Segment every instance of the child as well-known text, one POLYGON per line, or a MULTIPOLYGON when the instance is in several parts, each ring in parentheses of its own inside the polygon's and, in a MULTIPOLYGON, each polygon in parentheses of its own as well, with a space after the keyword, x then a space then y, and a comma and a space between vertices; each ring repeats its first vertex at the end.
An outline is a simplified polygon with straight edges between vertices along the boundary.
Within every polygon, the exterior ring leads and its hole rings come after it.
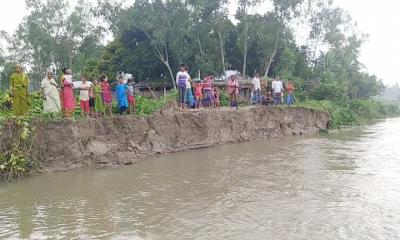
POLYGON ((294 104, 294 94, 295 88, 294 84, 290 81, 286 84, 286 86, 287 98, 286 103, 289 107, 290 106, 294 104))
POLYGON ((220 95, 219 90, 215 85, 213 90, 214 92, 214 107, 218 109, 220 109, 220 95))
POLYGON ((203 106, 206 107, 210 107, 211 105, 211 99, 212 97, 211 92, 212 88, 211 75, 207 75, 203 80, 203 97, 204 95, 203 102, 203 106))
POLYGON ((200 104, 202 99, 202 95, 203 87, 200 80, 198 81, 197 81, 194 87, 195 91, 196 105, 196 109, 199 109, 201 104, 200 104))
POLYGON ((268 105, 266 106, 273 104, 273 99, 272 92, 270 91, 268 91, 266 95, 265 100, 264 99, 263 105, 268 105))
POLYGON ((67 71, 64 75, 64 83, 71 84, 73 84, 73 76, 67 71))
POLYGON ((127 84, 128 90, 128 94, 129 112, 131 114, 136 113, 137 111, 135 97, 135 89, 133 84, 133 80, 131 79, 128 80, 128 86, 127 84))
POLYGON ((95 104, 95 96, 93 88, 93 86, 91 86, 89 90, 89 106, 90 114, 89 112, 90 117, 95 117, 95 110, 94 112, 95 104))
POLYGON ((110 86, 108 82, 108 77, 105 75, 104 74, 101 78, 102 96, 102 98, 105 108, 106 111, 109 116, 112 116, 112 95, 110 86))
MULTIPOLYGON (((118 85, 116 87, 117 97, 120 113, 121 115, 125 114, 125 113, 129 106, 127 95, 128 90, 128 86, 124 83, 124 78, 121 76, 120 76, 118 81, 118 85)), ((185 86, 186 88, 186 85, 185 86)))
POLYGON ((95 79, 94 82, 94 86, 93 88, 95 105, 94 108, 95 116, 98 117, 102 115, 105 115, 105 110, 102 98, 102 87, 97 79, 95 79))
MULTIPOLYGON (((188 108, 191 108, 193 105, 193 99, 194 101, 193 96, 192 87, 191 83, 192 81, 190 78, 186 83, 186 90, 185 103, 188 108)), ((185 72, 188 73, 189 69, 186 65, 185 70, 185 72)))
POLYGON ((90 112, 89 99, 90 101, 89 95, 89 91, 91 87, 91 83, 87 81, 87 77, 84 75, 82 75, 80 79, 81 81, 81 83, 79 87, 80 93, 79 97, 80 97, 81 116, 88 116, 90 112))

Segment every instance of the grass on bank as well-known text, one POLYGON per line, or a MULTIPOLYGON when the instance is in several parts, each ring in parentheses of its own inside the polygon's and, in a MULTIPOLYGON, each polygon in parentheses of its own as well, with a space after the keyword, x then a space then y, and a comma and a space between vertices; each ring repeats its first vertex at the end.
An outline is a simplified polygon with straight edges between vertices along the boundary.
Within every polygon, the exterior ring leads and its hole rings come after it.
POLYGON ((400 116, 400 104, 392 104, 384 103, 380 101, 372 100, 354 100, 343 102, 335 102, 326 100, 322 101, 311 100, 307 100, 296 104, 297 107, 302 107, 329 112, 331 119, 331 123, 330 127, 335 129, 344 126, 352 126, 361 125, 369 122, 375 119, 381 119, 391 117, 395 117, 400 116))

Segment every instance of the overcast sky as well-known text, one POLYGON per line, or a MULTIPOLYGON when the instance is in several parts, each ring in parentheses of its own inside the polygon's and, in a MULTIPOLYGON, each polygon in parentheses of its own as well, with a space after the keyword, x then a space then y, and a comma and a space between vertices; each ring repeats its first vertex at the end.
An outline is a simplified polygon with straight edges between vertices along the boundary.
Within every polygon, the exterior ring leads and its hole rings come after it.
MULTIPOLYGON (((396 58, 400 58, 400 16, 399 12, 400 0, 333 0, 337 5, 349 12, 358 25, 358 28, 363 32, 369 34, 369 38, 363 47, 361 57, 361 62, 364 63, 369 72, 375 74, 384 81, 385 84, 393 84, 400 81, 397 70, 400 70, 400 61, 396 58)), ((11 33, 13 32, 26 13, 24 0, 1 0, 0 15, 0 30, 5 30, 11 33)))

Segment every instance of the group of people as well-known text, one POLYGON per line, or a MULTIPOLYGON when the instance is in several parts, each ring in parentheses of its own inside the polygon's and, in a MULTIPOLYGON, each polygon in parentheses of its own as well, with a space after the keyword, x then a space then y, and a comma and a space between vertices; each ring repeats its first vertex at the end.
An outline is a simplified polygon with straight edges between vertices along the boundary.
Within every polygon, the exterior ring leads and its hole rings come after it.
POLYGON ((182 64, 178 73, 176 77, 176 85, 178 86, 179 98, 178 100, 180 109, 191 109, 189 108, 198 109, 202 107, 208 108, 211 107, 220 108, 219 94, 219 90, 214 84, 214 77, 211 73, 205 77, 203 81, 199 80, 194 82, 188 73, 189 69, 186 65, 182 64), (194 91, 194 97, 192 96, 194 91))
POLYGON ((253 104, 274 105, 278 105, 285 104, 289 106, 293 105, 295 102, 295 97, 294 95, 295 87, 291 80, 284 84, 278 75, 275 79, 274 78, 270 85, 267 80, 263 85, 259 74, 255 74, 257 75, 252 79, 252 92, 251 101, 253 104), (286 98, 284 97, 286 93, 286 98))
MULTIPOLYGON (((76 100, 74 94, 75 89, 79 90, 79 103, 82 115, 91 117, 112 116, 113 112, 113 103, 112 86, 109 82, 108 76, 103 75, 91 82, 88 79, 85 75, 80 76, 80 82, 74 82, 71 69, 65 68, 60 80, 61 86, 59 88, 50 71, 40 84, 43 90, 44 104, 44 112, 58 112, 62 110, 67 118, 71 117, 76 107, 76 100), (60 94, 58 95, 59 90, 60 90, 60 94)), ((124 114, 128 109, 130 113, 136 112, 135 90, 134 89, 133 81, 130 78, 125 84, 125 80, 121 75, 116 84, 116 96, 120 114, 124 114)))
MULTIPOLYGON (((120 114, 133 113, 137 111, 136 106, 134 82, 131 78, 126 82, 122 76, 119 77, 117 82, 111 85, 107 76, 103 75, 96 79, 92 82, 88 81, 87 76, 82 75, 79 82, 74 81, 71 69, 64 68, 59 83, 55 80, 52 72, 48 72, 45 77, 41 82, 43 98, 44 112, 63 112, 66 117, 70 118, 75 110, 77 101, 74 94, 75 90, 79 91, 79 103, 82 115, 91 117, 112 116, 113 112, 113 101, 112 88, 115 84, 116 98, 120 114)), ((198 109, 202 107, 207 108, 220 108, 220 90, 215 84, 215 78, 213 74, 208 74, 201 80, 193 81, 188 73, 189 69, 187 66, 182 64, 176 78, 179 94, 179 105, 181 109, 198 109)), ((278 76, 270 83, 262 81, 260 75, 257 74, 252 80, 252 93, 251 102, 254 104, 273 105, 280 105, 285 103, 290 106, 294 103, 295 99, 294 95, 295 87, 291 81, 284 85, 278 76), (286 93, 286 100, 283 99, 286 93)), ((21 65, 16 65, 15 71, 10 78, 10 89, 13 100, 13 110, 15 115, 24 115, 29 111, 30 103, 28 91, 29 80, 26 74, 24 73, 21 65)), ((239 93, 239 76, 234 75, 227 78, 227 91, 230 103, 230 107, 238 109, 239 93)))
MULTIPOLYGON (((66 118, 71 118, 76 108, 76 104, 77 100, 74 94, 75 90, 79 91, 79 103, 81 110, 81 114, 84 116, 96 117, 109 115, 112 116, 113 98, 111 87, 115 84, 109 84, 107 75, 102 75, 91 83, 85 75, 80 76, 80 82, 74 81, 71 69, 64 68, 58 85, 53 73, 49 71, 41 82, 41 86, 43 99, 43 109, 45 113, 52 113, 63 112, 66 118)), ((13 99, 12 105, 14 114, 18 116, 25 115, 29 112, 30 104, 30 100, 28 91, 29 83, 29 78, 23 71, 22 66, 18 64, 15 68, 15 72, 10 76, 10 93, 13 99)), ((130 79, 126 82, 124 78, 120 76, 116 84, 116 96, 120 114, 124 114, 127 112, 132 113, 136 112, 135 90, 133 81, 130 79)))
MULTIPOLYGON (((176 77, 176 83, 178 87, 179 97, 178 101, 180 109, 198 109, 202 107, 207 108, 213 107, 219 109, 220 107, 220 90, 215 84, 215 76, 212 74, 207 74, 202 80, 198 80, 194 82, 188 73, 189 69, 186 65, 182 64, 178 73, 176 77)), ((231 76, 228 80, 227 85, 228 93, 230 100, 230 104, 231 108, 238 108, 239 85, 239 81, 235 76, 231 76)))
MULTIPOLYGON (((193 81, 188 73, 189 69, 186 65, 182 64, 176 78, 176 82, 179 92, 179 107, 182 109, 188 109, 192 108, 197 109, 203 107, 207 108, 211 107, 220 108, 220 89, 214 84, 215 78, 213 74, 208 74, 201 80, 193 81), (193 91, 195 96, 193 99, 193 91)), ((294 94, 295 88, 294 84, 289 80, 285 85, 278 75, 272 82, 264 81, 261 78, 258 72, 252 80, 251 95, 250 101, 252 104, 275 105, 279 105, 286 104, 290 106, 294 104, 295 100, 294 94)), ((240 87, 239 82, 240 76, 236 75, 228 77, 226 86, 228 97, 229 97, 230 107, 238 109, 240 93, 240 87)))

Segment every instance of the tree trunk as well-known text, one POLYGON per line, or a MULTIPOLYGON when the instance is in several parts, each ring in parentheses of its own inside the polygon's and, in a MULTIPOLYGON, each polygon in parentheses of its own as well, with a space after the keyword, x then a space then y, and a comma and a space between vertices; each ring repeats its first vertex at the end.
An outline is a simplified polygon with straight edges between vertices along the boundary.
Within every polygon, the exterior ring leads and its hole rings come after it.
POLYGON ((72 52, 69 46, 67 48, 68 50, 69 64, 68 68, 72 68, 72 62, 73 64, 72 57, 72 53, 70 52, 72 52))
POLYGON ((318 34, 318 36, 316 40, 316 42, 313 53, 312 61, 315 62, 316 58, 316 53, 318 49, 320 38, 320 34, 318 34))
POLYGON ((176 88, 176 84, 173 72, 172 71, 171 67, 169 63, 169 55, 167 47, 167 45, 165 42, 164 44, 165 58, 164 63, 168 69, 173 84, 174 90, 178 89, 176 88))
POLYGON ((218 28, 218 33, 220 45, 221 56, 222 64, 223 72, 225 76, 226 69, 225 64, 224 48, 224 47, 221 31, 219 27, 218 28))
MULTIPOLYGON (((175 80, 174 75, 172 71, 171 67, 169 63, 169 56, 168 52, 167 45, 168 44, 164 43, 164 47, 165 55, 161 49, 155 45, 152 47, 154 48, 153 50, 155 54, 159 59, 167 68, 170 74, 171 80, 175 91, 177 89, 175 80)), ((150 41, 152 40, 150 36, 150 34, 143 30, 142 30, 150 41)))
POLYGON ((245 78, 246 76, 246 67, 247 63, 248 41, 248 26, 247 17, 247 13, 245 10, 245 24, 244 41, 244 48, 243 65, 243 70, 242 77, 245 78))
POLYGON ((176 84, 175 80, 174 75, 170 66, 169 61, 163 61, 164 64, 167 68, 170 74, 171 79, 173 84, 174 90, 178 89, 176 88, 176 84))
POLYGON ((279 38, 279 34, 280 36, 279 29, 276 36, 274 47, 274 50, 270 57, 268 61, 266 59, 265 72, 265 76, 267 77, 272 63, 276 55, 277 51, 278 44, 279 38))
POLYGON ((199 47, 200 55, 203 60, 204 57, 204 51, 200 40, 198 36, 197 40, 199 47))

